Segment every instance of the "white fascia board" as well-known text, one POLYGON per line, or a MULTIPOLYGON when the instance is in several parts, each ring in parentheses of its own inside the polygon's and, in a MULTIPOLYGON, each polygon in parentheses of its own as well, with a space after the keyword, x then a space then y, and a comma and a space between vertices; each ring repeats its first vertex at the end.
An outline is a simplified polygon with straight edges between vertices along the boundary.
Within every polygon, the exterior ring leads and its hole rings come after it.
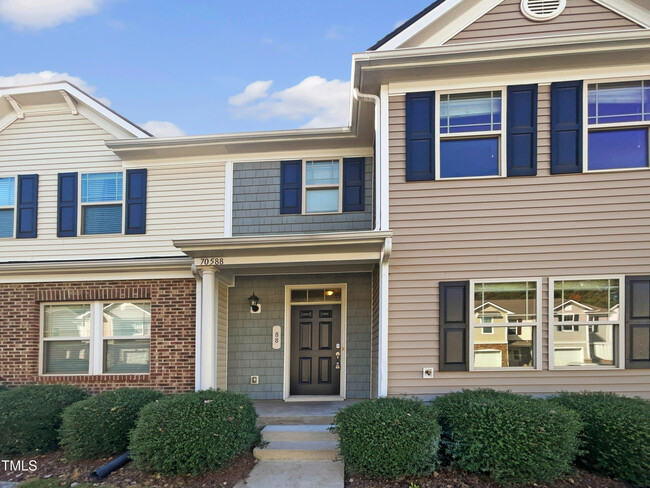
POLYGON ((151 135, 141 129, 104 105, 92 97, 68 82, 57 82, 55 83, 49 83, 25 86, 0 88, 0 95, 13 95, 48 92, 64 91, 99 114, 103 117, 124 130, 128 133, 138 138, 151 138, 151 135))
POLYGON ((427 14, 378 48, 374 52, 395 50, 418 33, 424 28, 432 23, 463 1, 464 0, 447 0, 427 14))
POLYGON ((636 23, 647 29, 650 28, 650 10, 645 9, 627 0, 593 0, 597 3, 636 23))

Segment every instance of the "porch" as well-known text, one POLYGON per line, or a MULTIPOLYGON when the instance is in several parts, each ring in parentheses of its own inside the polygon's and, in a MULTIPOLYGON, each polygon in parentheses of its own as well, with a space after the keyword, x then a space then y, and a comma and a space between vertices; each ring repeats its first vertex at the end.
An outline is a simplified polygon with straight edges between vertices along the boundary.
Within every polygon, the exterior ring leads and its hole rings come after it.
POLYGON ((335 401, 297 402, 293 403, 280 400, 259 400, 253 402, 258 414, 258 426, 262 427, 268 425, 331 425, 334 419, 335 414, 340 410, 348 406, 361 401, 357 399, 349 399, 351 400, 335 401))

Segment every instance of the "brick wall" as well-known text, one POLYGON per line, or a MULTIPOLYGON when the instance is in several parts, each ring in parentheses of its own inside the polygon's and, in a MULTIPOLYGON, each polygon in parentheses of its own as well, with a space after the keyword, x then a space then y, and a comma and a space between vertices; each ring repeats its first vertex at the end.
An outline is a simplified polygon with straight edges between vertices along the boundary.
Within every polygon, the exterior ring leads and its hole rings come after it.
POLYGON ((155 389, 169 393, 194 390, 195 368, 195 304, 196 282, 192 279, 171 279, 167 280, 154 280, 94 282, 34 283, 0 284, 0 382, 13 386, 31 383, 68 383, 78 385, 93 392, 108 390, 124 386, 135 386, 155 389), (111 300, 143 299, 151 300, 151 372, 144 375, 42 376, 38 375, 40 322, 40 302, 111 300))

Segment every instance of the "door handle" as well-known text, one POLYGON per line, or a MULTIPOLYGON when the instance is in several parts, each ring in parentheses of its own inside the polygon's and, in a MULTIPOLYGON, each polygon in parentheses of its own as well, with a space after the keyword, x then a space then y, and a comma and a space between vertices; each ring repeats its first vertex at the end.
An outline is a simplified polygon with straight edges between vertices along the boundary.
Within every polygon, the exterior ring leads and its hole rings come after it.
POLYGON ((340 358, 341 354, 338 350, 335 354, 337 359, 340 358))

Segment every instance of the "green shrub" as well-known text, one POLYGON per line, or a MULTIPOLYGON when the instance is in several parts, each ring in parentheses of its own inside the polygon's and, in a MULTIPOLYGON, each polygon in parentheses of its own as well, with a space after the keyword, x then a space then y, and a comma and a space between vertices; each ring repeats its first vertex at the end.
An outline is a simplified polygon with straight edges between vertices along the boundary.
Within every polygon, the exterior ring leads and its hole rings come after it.
POLYGON ((124 388, 113 391, 104 392, 67 407, 63 413, 63 420, 60 431, 61 439, 61 445, 71 459, 84 459, 119 454, 128 448, 128 433, 133 429, 140 410, 146 405, 163 397, 162 393, 150 390, 133 388, 124 388))
POLYGON ((85 392, 77 387, 65 385, 27 385, 0 393, 0 454, 23 454, 56 450, 58 446, 58 430, 61 424, 61 414, 66 407, 87 397, 85 392))
POLYGON ((650 402, 639 398, 628 398, 609 393, 595 392, 593 393, 563 393, 549 400, 553 403, 562 405, 575 411, 582 419, 584 426, 581 437, 583 442, 583 451, 579 458, 580 463, 590 470, 616 477, 640 486, 650 485, 650 402))
POLYGON ((8 390, 8 387, 4 385, 0 385, 0 392, 2 392, 8 390))
POLYGON ((452 463, 469 472, 485 474, 500 483, 507 485, 548 481, 552 481, 569 472, 578 452, 581 423, 576 413, 558 405, 552 405, 541 399, 490 390, 477 390, 450 394, 435 400, 432 407, 437 413, 442 427, 445 453, 452 463))
POLYGON ((413 399, 397 398, 382 398, 374 400, 368 400, 348 406, 336 414, 332 431, 339 435, 339 449, 347 468, 352 471, 367 475, 389 478, 398 478, 406 476, 431 473, 436 468, 440 429, 433 411, 421 401, 413 399))
POLYGON ((248 449, 259 440, 259 432, 256 426, 257 415, 251 401, 246 396, 226 391, 205 391, 170 396, 144 407, 131 435, 130 445, 131 455, 137 468, 164 474, 190 474, 195 475, 208 470, 217 470, 248 449))

